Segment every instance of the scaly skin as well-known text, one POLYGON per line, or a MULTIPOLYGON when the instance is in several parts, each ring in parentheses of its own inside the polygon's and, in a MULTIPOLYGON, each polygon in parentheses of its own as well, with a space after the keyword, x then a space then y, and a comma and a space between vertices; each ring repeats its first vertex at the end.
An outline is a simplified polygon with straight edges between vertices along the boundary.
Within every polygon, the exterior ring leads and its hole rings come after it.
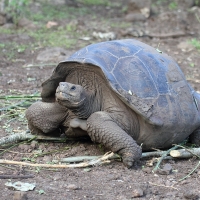
POLYGON ((67 108, 64 107, 57 103, 56 103, 36 102, 29 107, 26 112, 26 117, 28 121, 28 126, 32 133, 39 134, 48 134, 54 131, 56 131, 65 119, 68 114, 67 108))
POLYGON ((114 152, 117 153, 122 156, 123 163, 129 168, 133 165, 134 162, 139 160, 142 154, 142 151, 133 138, 127 134, 124 130, 120 128, 112 118, 105 112, 98 112, 94 113, 88 118, 87 123, 87 131, 92 140, 92 141, 100 143, 114 152))

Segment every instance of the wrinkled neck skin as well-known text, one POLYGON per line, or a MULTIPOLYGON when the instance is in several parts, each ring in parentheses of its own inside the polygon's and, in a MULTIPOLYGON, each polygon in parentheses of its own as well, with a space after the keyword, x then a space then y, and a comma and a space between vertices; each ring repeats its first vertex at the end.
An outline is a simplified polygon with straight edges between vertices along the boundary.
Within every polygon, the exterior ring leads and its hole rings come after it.
POLYGON ((100 110, 101 108, 101 104, 99 98, 101 97, 97 94, 100 92, 94 92, 94 93, 89 91, 85 91, 85 98, 78 107, 73 107, 69 108, 73 113, 81 119, 86 119, 93 113, 100 110))

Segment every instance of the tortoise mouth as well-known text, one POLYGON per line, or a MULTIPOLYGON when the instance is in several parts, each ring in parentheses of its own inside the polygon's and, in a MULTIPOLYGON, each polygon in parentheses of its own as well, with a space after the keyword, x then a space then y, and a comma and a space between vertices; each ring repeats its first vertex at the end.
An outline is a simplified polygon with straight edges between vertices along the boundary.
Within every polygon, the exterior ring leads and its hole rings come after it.
POLYGON ((75 96, 68 93, 62 91, 58 91, 57 93, 56 91, 56 101, 62 104, 68 106, 66 105, 71 106, 69 105, 74 106, 78 106, 82 104, 82 102, 86 99, 84 98, 80 99, 80 97, 75 96))

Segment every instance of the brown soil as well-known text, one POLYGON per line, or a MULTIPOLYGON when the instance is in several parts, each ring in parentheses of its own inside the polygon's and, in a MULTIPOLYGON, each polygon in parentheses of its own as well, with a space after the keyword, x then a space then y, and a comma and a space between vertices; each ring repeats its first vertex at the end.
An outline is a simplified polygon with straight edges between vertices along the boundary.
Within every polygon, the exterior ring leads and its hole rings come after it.
MULTIPOLYGON (((7 168, 4 166, 0 166, 0 175, 5 174, 23 175, 24 174, 34 174, 35 178, 23 179, 11 179, 12 182, 19 181, 31 183, 36 183, 36 188, 32 191, 26 192, 24 199, 36 200, 54 200, 89 199, 101 200, 156 199, 200 199, 200 169, 197 168, 193 174, 183 181, 178 181, 195 168, 200 161, 192 157, 192 159, 180 159, 163 161, 161 167, 168 162, 172 167, 172 172, 169 174, 151 173, 154 166, 149 165, 149 160, 142 159, 138 164, 131 169, 127 169, 122 162, 115 161, 109 164, 92 167, 88 170, 75 168, 51 170, 49 169, 35 168, 12 166, 12 168, 7 168)), ((87 32, 90 37, 94 31, 99 32, 114 32, 116 35, 116 39, 120 39, 134 37, 133 33, 141 31, 145 34, 137 39, 163 51, 172 56, 179 64, 189 82, 195 90, 200 91, 200 52, 192 45, 188 42, 195 38, 200 41, 200 23, 196 16, 200 16, 200 7, 193 8, 193 13, 189 7, 188 1, 180 1, 178 9, 169 9, 169 3, 174 1, 165 1, 161 4, 156 4, 154 0, 153 12, 150 18, 144 21, 130 22, 129 27, 121 28, 120 23, 124 22, 126 13, 120 11, 119 7, 91 6, 90 9, 96 14, 96 18, 89 14, 79 17, 75 15, 73 20, 69 19, 57 20, 60 27, 64 26, 69 23, 75 22, 82 32, 87 32), (119 24, 119 26, 110 26, 109 23, 119 24), (182 36, 177 33, 184 32, 182 36)), ((51 65, 47 66, 38 65, 35 67, 21 67, 30 64, 38 64, 37 55, 43 50, 49 48, 43 47, 33 49, 29 48, 22 52, 15 52, 15 56, 10 59, 14 50, 11 45, 9 48, 5 48, 0 55, 0 77, 1 81, 0 88, 0 92, 1 96, 11 94, 32 94, 40 90, 41 83, 47 79, 51 74, 54 67, 56 67, 51 65)), ((103 155, 106 151, 102 146, 95 144, 88 140, 80 140, 78 141, 70 141, 66 143, 56 143, 44 142, 21 144, 0 155, 1 159, 20 161, 24 158, 40 163, 48 163, 63 157, 89 155, 103 155), (40 153, 44 153, 59 149, 63 151, 44 155, 39 157, 35 156, 40 153)), ((10 42, 21 44, 31 45, 36 41, 24 31, 19 33, 19 28, 16 33, 10 34, 0 32, 0 43, 6 44, 10 42)), ((10 125, 13 130, 23 131, 27 129, 27 124, 14 119, 8 124, 7 120, 3 118, 0 123, 1 127, 0 136, 9 135, 4 126, 10 125)), ((0 199, 4 200, 11 199, 23 199, 17 197, 17 192, 4 185, 9 180, 0 179, 0 185, 1 195, 0 199)), ((103 41, 105 39, 93 38, 88 41, 84 41, 77 38, 77 42, 67 50, 66 57, 87 44, 103 41)), ((36 31, 39 27, 34 27, 32 31, 36 31)))

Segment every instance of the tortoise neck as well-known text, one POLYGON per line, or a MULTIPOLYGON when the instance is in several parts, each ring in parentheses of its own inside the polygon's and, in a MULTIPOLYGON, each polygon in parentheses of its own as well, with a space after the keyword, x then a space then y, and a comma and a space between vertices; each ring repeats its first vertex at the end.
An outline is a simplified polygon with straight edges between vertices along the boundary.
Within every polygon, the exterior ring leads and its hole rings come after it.
POLYGON ((70 110, 78 117, 81 119, 86 119, 93 113, 100 110, 101 106, 101 104, 99 100, 99 95, 98 97, 95 91, 95 94, 91 94, 88 92, 86 92, 84 101, 82 103, 79 107, 75 108, 71 108, 70 110))

